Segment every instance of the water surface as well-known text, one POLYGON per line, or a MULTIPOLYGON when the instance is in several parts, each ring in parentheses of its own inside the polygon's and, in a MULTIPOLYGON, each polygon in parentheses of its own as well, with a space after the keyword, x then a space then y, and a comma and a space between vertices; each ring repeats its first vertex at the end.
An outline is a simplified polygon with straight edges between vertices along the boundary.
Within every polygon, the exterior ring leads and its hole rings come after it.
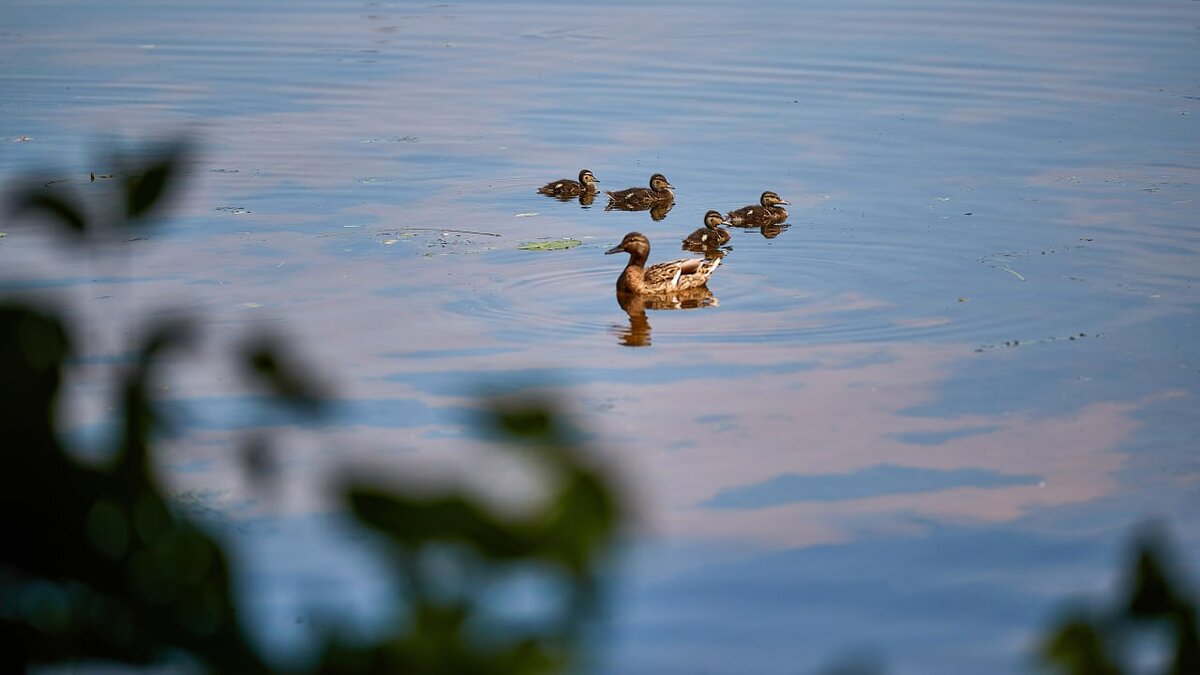
POLYGON ((629 485, 640 523, 623 565, 599 670, 616 673, 810 673, 858 653, 896 673, 1025 673, 1033 640, 1065 598, 1108 591, 1132 525, 1161 518, 1193 562, 1199 552, 1196 296, 1200 2, 866 2, 606 4, 602 6, 302 2, 189 6, 61 2, 9 8, 0 37, 0 178, 48 167, 90 199, 107 187, 87 180, 109 142, 192 133, 202 150, 180 199, 155 231, 112 256, 70 259, 27 225, 8 223, 0 247, 5 293, 58 297, 88 322, 69 412, 83 444, 106 433, 105 384, 147 316, 186 310, 202 318, 208 347, 176 368, 165 396, 183 428, 161 460, 174 489, 218 515, 248 570, 243 581, 256 636, 275 652, 300 646, 315 607, 368 623, 379 616, 382 577, 363 546, 330 515, 330 482, 347 466, 473 482, 500 493, 520 494, 524 474, 491 450, 469 422, 479 391, 552 387, 629 485), (242 477, 232 445, 260 404, 223 359, 231 343, 263 327, 289 333, 339 392, 333 421, 312 429, 278 421, 287 489, 268 498, 242 477), (684 256, 677 244, 710 210, 749 205, 767 188, 790 200, 790 226, 774 237, 737 229, 704 308, 624 313, 612 292, 622 260, 601 254, 633 229, 651 237, 652 261, 684 256), (537 196, 537 185, 591 168, 604 190, 631 187, 662 171, 677 188, 676 205, 662 220, 537 196), (518 245, 563 236, 584 242, 566 251, 529 252, 518 245))

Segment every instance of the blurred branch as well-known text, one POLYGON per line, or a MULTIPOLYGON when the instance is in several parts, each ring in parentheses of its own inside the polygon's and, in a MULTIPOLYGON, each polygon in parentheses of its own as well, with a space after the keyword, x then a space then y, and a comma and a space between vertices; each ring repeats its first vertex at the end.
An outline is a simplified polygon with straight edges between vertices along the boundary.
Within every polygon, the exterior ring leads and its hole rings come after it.
MULTIPOLYGON (((213 673, 270 672, 250 645, 236 617, 226 556, 218 542, 193 525, 168 499, 153 469, 152 453, 167 423, 152 395, 166 354, 192 344, 198 327, 190 321, 160 321, 147 334, 121 384, 118 411, 123 431, 109 466, 79 464, 63 447, 56 413, 64 366, 71 352, 71 323, 53 312, 18 304, 0 306, 0 429, 0 538, 9 543, 0 552, 0 672, 21 672, 33 664, 99 659, 138 664, 160 663, 170 652, 184 651, 213 673)), ((619 514, 611 481, 586 465, 576 439, 562 428, 559 414, 546 404, 497 406, 486 421, 506 442, 545 466, 548 500, 523 518, 507 518, 471 494, 453 491, 430 497, 365 485, 348 486, 345 498, 355 516, 393 543, 393 568, 404 585, 402 624, 373 644, 350 644, 331 630, 316 668, 321 673, 561 673, 580 661, 580 628, 594 604, 601 563, 616 534, 619 514), (536 628, 515 625, 487 631, 477 594, 493 583, 519 570, 551 571, 563 589, 545 622, 536 628)), ((122 229, 145 222, 176 186, 191 144, 179 140, 149 160, 138 161, 116 152, 112 160, 120 189, 113 204, 93 203, 93 211, 112 215, 112 221, 88 217, 75 192, 51 182, 18 190, 14 212, 50 219, 72 244, 120 234, 122 229)), ((326 410, 325 390, 279 336, 259 335, 243 344, 239 357, 244 370, 300 415, 313 416, 326 410)), ((255 434, 242 444, 245 466, 255 478, 272 471, 274 465, 267 437, 255 434)))
POLYGON ((1172 557, 1166 536, 1155 527, 1143 527, 1132 544, 1133 561, 1125 575, 1123 600, 1107 612, 1072 611, 1044 638, 1039 651, 1043 661, 1064 673, 1075 675, 1119 675, 1136 672, 1124 650, 1137 634, 1149 631, 1158 633, 1167 647, 1167 674, 1178 675, 1200 673, 1200 633, 1197 628, 1195 603, 1179 587, 1185 583, 1178 574, 1170 574, 1172 557))

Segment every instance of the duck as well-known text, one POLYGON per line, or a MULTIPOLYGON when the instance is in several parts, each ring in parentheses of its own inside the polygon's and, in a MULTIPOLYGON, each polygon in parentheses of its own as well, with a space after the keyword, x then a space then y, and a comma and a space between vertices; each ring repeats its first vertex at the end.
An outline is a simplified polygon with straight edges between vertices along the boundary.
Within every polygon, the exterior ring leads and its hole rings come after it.
POLYGON ((747 227, 755 227, 767 224, 781 223, 787 219, 788 215, 787 211, 778 205, 790 203, 781 198, 777 193, 770 191, 764 191, 760 197, 760 204, 747 206, 728 213, 727 220, 732 226, 747 227))
POLYGON ((650 244, 646 236, 639 232, 627 233, 618 245, 606 251, 606 255, 625 252, 630 255, 629 261, 617 280, 616 287, 618 296, 632 294, 668 294, 688 289, 705 287, 708 280, 720 264, 721 257, 698 259, 680 259, 644 267, 650 251, 650 244))
POLYGON ((729 241, 731 236, 729 231, 719 226, 726 222, 724 217, 718 211, 708 210, 703 218, 705 226, 694 231, 682 240, 683 248, 689 250, 702 250, 723 245, 729 241))
POLYGON ((565 197, 569 198, 589 194, 595 194, 597 180, 591 171, 583 168, 579 173, 577 181, 565 178, 548 183, 537 190, 539 194, 557 197, 565 197))
POLYGON ((608 209, 631 210, 643 210, 674 202, 673 187, 662 174, 656 173, 649 178, 649 188, 630 188, 618 191, 605 191, 609 198, 608 209))

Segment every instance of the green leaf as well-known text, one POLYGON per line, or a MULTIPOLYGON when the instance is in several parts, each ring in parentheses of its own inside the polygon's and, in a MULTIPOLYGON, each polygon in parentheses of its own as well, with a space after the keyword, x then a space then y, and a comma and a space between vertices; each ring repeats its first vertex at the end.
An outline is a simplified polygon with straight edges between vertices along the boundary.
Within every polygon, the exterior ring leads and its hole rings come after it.
POLYGON ((260 335, 253 339, 243 347, 243 362, 247 371, 258 379, 300 412, 311 414, 321 413, 326 398, 323 392, 323 387, 307 374, 300 365, 301 361, 288 354, 282 340, 270 335, 260 335))
POLYGON ((160 202, 165 193, 170 189, 185 157, 187 149, 186 142, 175 142, 159 159, 150 163, 139 172, 135 167, 129 167, 123 180, 126 216, 131 221, 141 218, 160 202))
POLYGON ((74 235, 83 235, 87 229, 87 222, 82 211, 77 205, 73 197, 49 194, 38 188, 31 188, 16 199, 15 214, 20 215, 29 211, 40 211, 50 216, 60 224, 65 226, 66 231, 74 235))
POLYGON ((1180 604, 1153 543, 1148 541, 1143 543, 1138 555, 1135 567, 1132 592, 1129 601, 1128 611, 1131 616, 1143 618, 1152 618, 1170 616, 1180 604))
POLYGON ((530 544, 520 527, 506 524, 490 515, 486 509, 467 499, 456 495, 426 499, 386 493, 363 487, 350 489, 349 500, 352 508, 360 520, 376 528, 405 548, 417 548, 434 543, 452 541, 467 545, 484 557, 496 559, 519 558, 528 554, 530 544))
POLYGON ((1074 675, 1119 675, 1122 671, 1113 661, 1107 650, 1109 640, 1095 624, 1083 617, 1075 617, 1062 625, 1041 647, 1041 653, 1044 661, 1056 667, 1059 672, 1074 675))
POLYGON ((566 238, 544 240, 524 243, 518 246, 518 250, 539 251, 544 251, 563 250, 573 248, 582 244, 581 240, 566 238))
POLYGON ((126 200, 126 213, 128 218, 133 219, 144 215, 161 197, 171 175, 172 167, 167 163, 159 163, 146 170, 143 174, 127 178, 125 182, 126 200))

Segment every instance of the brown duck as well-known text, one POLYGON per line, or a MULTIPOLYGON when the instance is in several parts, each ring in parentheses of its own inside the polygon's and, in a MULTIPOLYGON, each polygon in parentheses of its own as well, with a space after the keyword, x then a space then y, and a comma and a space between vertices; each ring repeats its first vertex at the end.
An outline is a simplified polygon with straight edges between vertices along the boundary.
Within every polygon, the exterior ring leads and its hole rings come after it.
POLYGON ((732 226, 747 227, 754 227, 785 222, 788 216, 788 211, 777 205, 790 204, 773 191, 764 191, 760 197, 760 204, 747 206, 728 213, 727 220, 732 226))
POLYGON ((550 196, 570 198, 588 194, 595 194, 597 180, 590 170, 582 169, 578 176, 578 180, 562 179, 548 183, 537 190, 538 193, 550 196))
POLYGON ((701 259, 682 259, 656 264, 648 268, 644 267, 651 249, 648 239, 640 232, 629 232, 620 243, 605 254, 627 252, 630 256, 629 261, 617 281, 616 288, 618 294, 665 294, 687 289, 704 287, 708 279, 720 264, 721 258, 701 259))
POLYGON ((682 240, 683 248, 690 250, 703 250, 723 245, 729 241, 731 236, 728 230, 719 227, 726 222, 719 212, 710 209, 704 216, 705 227, 697 229, 682 240))
POLYGON ((649 188, 631 188, 619 191, 605 191, 609 198, 608 209, 631 210, 643 210, 658 206, 673 203, 674 199, 673 187, 662 174, 656 173, 649 178, 649 188))

